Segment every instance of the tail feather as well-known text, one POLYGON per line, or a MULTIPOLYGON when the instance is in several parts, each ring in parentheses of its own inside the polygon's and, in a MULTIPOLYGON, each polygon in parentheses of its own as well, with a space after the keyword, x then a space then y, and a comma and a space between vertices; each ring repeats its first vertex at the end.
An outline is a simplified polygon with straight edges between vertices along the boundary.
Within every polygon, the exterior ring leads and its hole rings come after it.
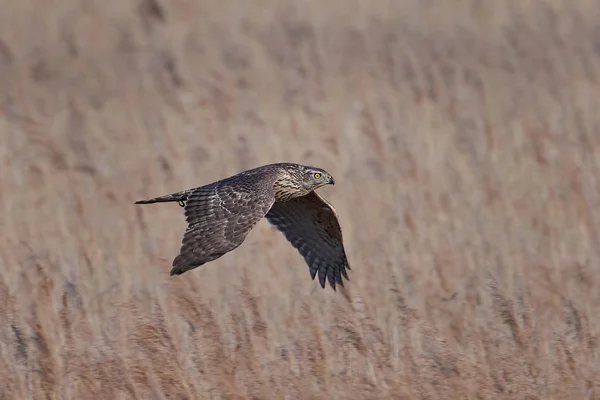
POLYGON ((135 204, 148 204, 162 202, 178 202, 182 204, 187 200, 188 192, 185 191, 162 196, 150 199, 137 201, 136 200, 135 204))

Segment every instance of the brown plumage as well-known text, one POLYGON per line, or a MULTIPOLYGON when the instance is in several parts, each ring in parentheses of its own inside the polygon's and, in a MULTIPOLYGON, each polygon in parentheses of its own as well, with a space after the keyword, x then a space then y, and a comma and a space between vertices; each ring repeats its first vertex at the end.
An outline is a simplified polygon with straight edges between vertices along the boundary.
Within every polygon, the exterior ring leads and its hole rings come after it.
POLYGON ((321 287, 325 287, 326 279, 335 291, 336 284, 343 285, 342 276, 348 280, 346 269, 350 269, 344 249, 341 230, 334 207, 314 191, 319 187, 334 183, 334 179, 323 169, 291 163, 277 163, 255 168, 204 186, 147 200, 139 201, 135 204, 146 204, 160 202, 178 202, 184 209, 188 226, 183 238, 179 255, 174 260, 170 275, 178 275, 218 258, 240 246, 256 223, 264 217, 279 230, 304 258, 309 267, 312 280, 318 274, 321 287))

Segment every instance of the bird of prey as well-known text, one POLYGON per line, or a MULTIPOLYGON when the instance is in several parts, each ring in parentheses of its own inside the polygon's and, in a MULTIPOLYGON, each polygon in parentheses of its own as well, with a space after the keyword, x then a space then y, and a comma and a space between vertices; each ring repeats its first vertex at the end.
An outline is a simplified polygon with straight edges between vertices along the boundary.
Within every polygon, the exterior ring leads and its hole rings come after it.
POLYGON ((292 163, 276 163, 254 168, 203 186, 151 199, 138 201, 134 204, 145 204, 161 202, 177 202, 184 208, 187 224, 179 254, 174 258, 170 275, 178 275, 218 258, 240 246, 256 223, 264 217, 280 231, 305 259, 312 279, 318 274, 320 286, 324 289, 326 280, 335 291, 337 284, 343 286, 342 276, 348 280, 346 269, 350 269, 344 249, 341 230, 336 211, 331 204, 313 190, 326 185, 335 183, 333 177, 323 169, 292 163))

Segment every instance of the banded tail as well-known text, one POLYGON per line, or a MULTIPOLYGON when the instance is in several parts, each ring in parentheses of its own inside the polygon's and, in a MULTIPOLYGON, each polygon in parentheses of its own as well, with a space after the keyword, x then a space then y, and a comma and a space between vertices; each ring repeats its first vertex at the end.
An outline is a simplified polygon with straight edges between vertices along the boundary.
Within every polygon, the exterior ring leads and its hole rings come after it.
POLYGON ((137 201, 136 200, 135 204, 148 204, 162 202, 178 202, 181 207, 184 207, 189 193, 189 191, 183 191, 179 192, 150 199, 137 201))

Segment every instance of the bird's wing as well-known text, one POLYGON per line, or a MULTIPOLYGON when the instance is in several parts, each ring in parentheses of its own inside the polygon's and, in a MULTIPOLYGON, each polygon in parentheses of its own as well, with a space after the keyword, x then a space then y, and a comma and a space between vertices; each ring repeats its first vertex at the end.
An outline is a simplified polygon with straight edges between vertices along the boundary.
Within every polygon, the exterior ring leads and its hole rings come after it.
POLYGON ((173 266, 170 275, 178 275, 218 258, 242 244, 250 230, 262 219, 275 201, 272 188, 272 183, 267 180, 257 180, 251 183, 240 178, 232 180, 218 182, 191 191, 185 202, 184 208, 188 226, 183 238, 179 255, 173 261, 173 266))
POLYGON ((315 192, 311 192, 307 195, 284 202, 276 202, 266 215, 269 222, 274 225, 299 252, 307 263, 313 280, 318 272, 320 285, 324 289, 326 278, 334 290, 337 283, 343 286, 342 276, 349 280, 346 269, 350 269, 344 249, 341 229, 338 221, 336 212, 332 205, 315 192))

